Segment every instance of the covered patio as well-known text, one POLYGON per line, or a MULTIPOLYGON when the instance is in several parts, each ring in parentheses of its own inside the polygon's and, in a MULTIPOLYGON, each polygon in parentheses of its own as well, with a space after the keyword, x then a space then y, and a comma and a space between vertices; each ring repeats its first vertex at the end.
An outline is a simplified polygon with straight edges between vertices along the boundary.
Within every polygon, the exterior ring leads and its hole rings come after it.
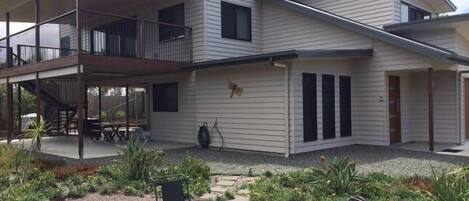
MULTIPOLYGON (((79 140, 78 136, 54 136, 52 137, 46 137, 42 138, 41 145, 41 153, 52 155, 65 158, 74 159, 81 159, 77 151, 77 145, 79 140)), ((126 144, 122 143, 108 142, 91 140, 90 138, 85 138, 83 144, 85 148, 84 150, 84 154, 82 159, 96 159, 110 157, 114 157, 118 156, 118 151, 120 150, 120 146, 124 146, 126 144)), ((165 141, 149 141, 144 144, 146 150, 158 150, 165 151, 181 149, 194 147, 194 144, 190 144, 180 143, 165 141)), ((21 146, 24 142, 25 148, 30 148, 31 140, 27 140, 21 141, 17 140, 13 140, 12 143, 14 145, 21 146)))

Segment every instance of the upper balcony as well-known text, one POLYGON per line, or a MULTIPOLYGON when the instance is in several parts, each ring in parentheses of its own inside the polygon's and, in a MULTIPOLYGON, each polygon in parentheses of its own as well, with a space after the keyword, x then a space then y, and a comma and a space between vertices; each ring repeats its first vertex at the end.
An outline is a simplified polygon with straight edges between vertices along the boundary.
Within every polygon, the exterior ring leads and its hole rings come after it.
POLYGON ((132 6, 124 6, 130 5, 132 1, 123 0, 113 1, 101 1, 81 0, 80 9, 76 9, 75 0, 37 0, 28 2, 13 10, 7 12, 3 11, 5 15, 0 18, 1 23, 0 36, 4 33, 11 33, 0 39, 0 68, 15 67, 40 62, 57 59, 79 54, 110 57, 117 57, 190 63, 192 59, 192 29, 183 25, 161 22, 139 13, 141 10, 132 10, 132 6), (39 13, 35 15, 37 1, 39 13), (108 6, 102 3, 107 2, 108 6), (20 27, 28 27, 23 29, 20 27))

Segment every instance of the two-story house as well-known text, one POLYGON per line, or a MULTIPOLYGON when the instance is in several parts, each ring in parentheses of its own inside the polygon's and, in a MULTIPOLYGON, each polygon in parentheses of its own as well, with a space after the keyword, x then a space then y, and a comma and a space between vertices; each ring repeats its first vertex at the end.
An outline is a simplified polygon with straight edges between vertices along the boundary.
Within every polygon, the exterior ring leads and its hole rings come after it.
MULTIPOLYGON (((148 127, 154 139, 197 144, 197 130, 205 121, 211 126, 216 122, 223 139, 212 133, 212 146, 235 149, 279 153, 287 155, 334 147, 356 144, 388 146, 392 144, 415 141, 428 142, 431 150, 435 143, 462 143, 469 138, 469 133, 465 126, 469 112, 469 82, 464 77, 469 61, 469 15, 439 16, 456 9, 450 0, 304 0, 299 1, 283 0, 115 0, 111 1, 73 0, 4 0, 0 5, 0 18, 7 37, 0 39, 1 82, 6 86, 6 99, 5 128, 11 136, 14 127, 12 86, 17 85, 34 92, 43 102, 51 102, 78 117, 79 125, 86 123, 87 109, 86 88, 93 86, 145 86, 148 92, 148 127), (29 23, 30 28, 13 34, 10 24, 29 23), (56 97, 51 88, 62 88, 60 97, 56 97)), ((83 154, 83 139, 87 131, 79 126, 79 154, 83 154)))

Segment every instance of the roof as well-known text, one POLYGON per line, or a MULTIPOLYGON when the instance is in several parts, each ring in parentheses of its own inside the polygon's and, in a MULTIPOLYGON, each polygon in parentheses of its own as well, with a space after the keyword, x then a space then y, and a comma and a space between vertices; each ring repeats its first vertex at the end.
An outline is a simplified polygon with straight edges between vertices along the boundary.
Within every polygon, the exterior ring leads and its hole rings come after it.
POLYGON ((216 60, 201 62, 188 65, 183 67, 183 69, 190 70, 203 69, 221 67, 244 64, 265 62, 282 60, 295 59, 333 58, 361 58, 370 57, 374 54, 372 49, 349 49, 347 50, 294 50, 254 55, 238 57, 216 60))
POLYGON ((384 30, 388 31, 389 32, 399 32, 413 30, 433 29, 437 28, 453 26, 456 24, 465 23, 465 22, 469 23, 469 13, 467 14, 462 14, 449 16, 439 17, 434 18, 425 20, 410 22, 400 23, 389 25, 384 26, 384 30))
POLYGON ((273 3, 283 7, 324 21, 337 26, 363 35, 383 41, 398 47, 424 55, 431 58, 448 61, 464 65, 469 64, 469 57, 462 56, 443 48, 433 46, 387 32, 385 30, 374 27, 340 16, 334 14, 311 6, 290 0, 272 0, 273 3))

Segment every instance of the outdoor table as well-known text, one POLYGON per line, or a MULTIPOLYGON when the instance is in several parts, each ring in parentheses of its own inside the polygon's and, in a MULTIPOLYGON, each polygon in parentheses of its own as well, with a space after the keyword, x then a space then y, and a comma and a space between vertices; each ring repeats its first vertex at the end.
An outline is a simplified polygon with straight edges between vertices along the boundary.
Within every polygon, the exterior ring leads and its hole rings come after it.
MULTIPOLYGON (((106 141, 107 138, 107 141, 114 141, 114 137, 117 136, 120 142, 121 141, 128 140, 130 137, 130 133, 127 133, 127 130, 122 130, 122 128, 126 128, 127 124, 126 123, 118 122, 102 122, 101 125, 103 129, 111 129, 112 132, 106 134, 106 132, 103 132, 106 141), (108 135, 110 136, 105 136, 108 135)), ((129 125, 129 129, 130 127, 132 125, 129 125)))

